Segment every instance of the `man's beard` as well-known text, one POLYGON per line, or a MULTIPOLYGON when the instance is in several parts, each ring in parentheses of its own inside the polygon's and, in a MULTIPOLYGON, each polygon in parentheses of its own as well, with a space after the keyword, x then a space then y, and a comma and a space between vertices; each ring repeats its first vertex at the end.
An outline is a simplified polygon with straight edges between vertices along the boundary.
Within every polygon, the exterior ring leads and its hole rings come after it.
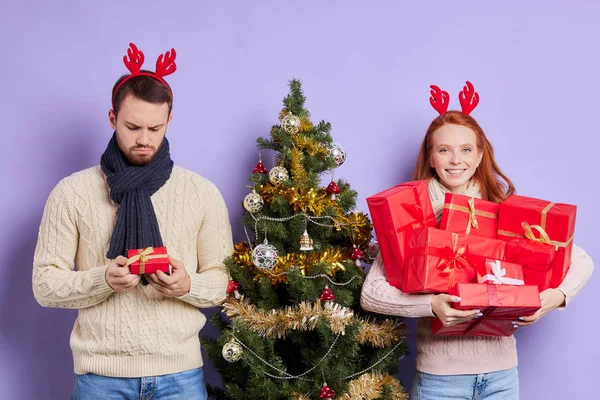
POLYGON ((132 165, 141 167, 149 165, 155 157, 157 153, 157 149, 151 146, 145 147, 147 146, 136 146, 129 149, 129 151, 125 154, 127 159, 132 165), (148 154, 136 154, 134 151, 138 149, 149 149, 154 151, 148 154))

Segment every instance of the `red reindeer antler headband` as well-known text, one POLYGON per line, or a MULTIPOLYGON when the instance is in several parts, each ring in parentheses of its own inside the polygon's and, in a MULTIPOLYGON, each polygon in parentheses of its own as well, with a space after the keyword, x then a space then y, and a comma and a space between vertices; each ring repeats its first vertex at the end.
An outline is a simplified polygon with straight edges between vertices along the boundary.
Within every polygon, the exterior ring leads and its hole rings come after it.
POLYGON ((144 62, 144 54, 134 43, 130 43, 130 46, 127 51, 127 55, 123 57, 124 64, 131 73, 131 74, 123 79, 115 89, 112 101, 114 110, 114 99, 119 90, 124 84, 126 82, 132 78, 140 76, 148 76, 156 79, 166 86, 172 99, 173 96, 170 87, 163 78, 164 77, 175 72, 177 68, 175 61, 176 56, 176 52, 173 48, 157 58, 155 72, 144 72, 140 70, 144 62))
MULTIPOLYGON (((468 115, 477 107, 479 100, 479 94, 475 91, 472 83, 466 80, 466 84, 463 89, 459 94, 459 99, 463 113, 468 115)), ((440 115, 444 113, 448 110, 449 100, 449 96, 448 92, 441 90, 437 85, 430 85, 431 91, 430 103, 432 106, 440 115)))

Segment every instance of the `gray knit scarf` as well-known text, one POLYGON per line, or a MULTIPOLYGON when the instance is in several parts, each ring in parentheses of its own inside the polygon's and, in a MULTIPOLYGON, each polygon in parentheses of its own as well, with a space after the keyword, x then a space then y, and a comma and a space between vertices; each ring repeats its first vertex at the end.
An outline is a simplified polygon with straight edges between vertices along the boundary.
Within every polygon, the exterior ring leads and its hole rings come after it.
POLYGON ((111 238, 107 257, 113 259, 120 255, 126 256, 127 249, 138 249, 153 246, 161 247, 163 243, 155 213, 150 196, 163 186, 169 178, 174 164, 170 157, 168 141, 165 137, 154 159, 147 166, 136 166, 131 164, 119 148, 115 132, 101 158, 101 167, 107 178, 107 182, 110 188, 110 198, 120 205, 117 216, 117 220, 111 238))

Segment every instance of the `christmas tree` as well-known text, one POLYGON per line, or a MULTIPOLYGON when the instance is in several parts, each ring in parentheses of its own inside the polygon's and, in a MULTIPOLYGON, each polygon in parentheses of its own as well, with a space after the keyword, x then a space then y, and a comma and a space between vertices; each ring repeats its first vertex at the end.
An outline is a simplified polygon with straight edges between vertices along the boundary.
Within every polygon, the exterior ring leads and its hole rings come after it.
POLYGON ((222 376, 225 390, 209 387, 212 399, 406 399, 406 394, 395 378, 398 360, 405 354, 404 327, 400 319, 372 315, 360 309, 360 292, 365 275, 361 262, 368 261, 372 225, 364 213, 354 211, 357 193, 344 181, 334 179, 333 170, 344 162, 346 155, 344 148, 332 140, 330 123, 323 121, 313 126, 308 111, 304 108, 305 98, 299 81, 293 79, 277 124, 271 128, 270 138, 257 138, 259 153, 272 150, 274 167, 268 171, 260 158, 250 177, 252 191, 244 198, 244 225, 247 241, 236 244, 233 256, 226 260, 232 276, 222 314, 216 314, 213 320, 222 335, 217 339, 206 337, 203 342, 208 355, 222 376), (327 177, 327 187, 320 186, 322 175, 327 177))

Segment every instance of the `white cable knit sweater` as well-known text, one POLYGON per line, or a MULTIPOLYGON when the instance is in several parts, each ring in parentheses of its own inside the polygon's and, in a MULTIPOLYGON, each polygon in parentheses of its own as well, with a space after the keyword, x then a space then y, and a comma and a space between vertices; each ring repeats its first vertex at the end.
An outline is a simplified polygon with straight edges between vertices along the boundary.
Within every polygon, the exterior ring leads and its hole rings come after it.
MULTIPOLYGON (((367 276, 361 293, 361 305, 366 310, 384 314, 418 318, 416 339, 417 353, 417 370, 430 374, 443 375, 477 374, 508 369, 517 366, 516 341, 514 337, 435 336, 431 334, 430 319, 433 315, 430 304, 432 294, 405 294, 388 283, 383 263, 380 255, 378 255, 367 276)), ((565 307, 579 292, 591 276, 593 269, 593 261, 580 247, 573 245, 572 264, 565 278, 559 288, 566 296, 565 307)), ((445 194, 448 190, 433 178, 428 186, 430 196, 436 218, 439 222, 443 208, 445 194)), ((470 196, 481 197, 476 184, 470 184, 463 194, 470 196)))
POLYGON ((169 254, 183 262, 191 278, 190 292, 178 298, 164 297, 150 286, 138 285, 133 291, 115 294, 105 280, 105 271, 110 261, 106 256, 118 207, 109 197, 109 189, 102 170, 98 166, 76 173, 64 179, 54 188, 47 201, 40 227, 33 268, 33 292, 38 302, 46 307, 74 308, 79 310, 72 332, 70 342, 74 358, 74 369, 77 374, 93 373, 107 376, 124 377, 154 376, 179 372, 203 366, 198 335, 206 320, 197 307, 213 307, 224 300, 229 274, 222 261, 233 251, 232 235, 226 206, 217 188, 207 180, 188 170, 175 166, 169 179, 151 198, 156 214, 162 238, 169 254))

